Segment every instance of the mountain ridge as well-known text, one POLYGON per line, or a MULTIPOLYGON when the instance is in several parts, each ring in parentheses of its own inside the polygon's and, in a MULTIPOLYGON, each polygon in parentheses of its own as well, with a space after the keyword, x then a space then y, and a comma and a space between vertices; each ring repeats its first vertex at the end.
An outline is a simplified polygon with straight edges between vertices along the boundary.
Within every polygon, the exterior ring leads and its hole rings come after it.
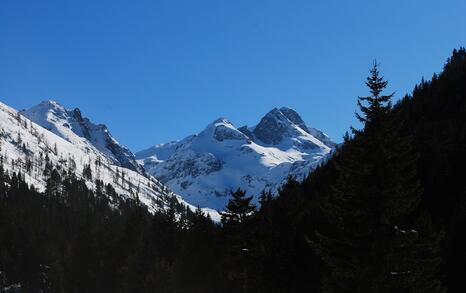
MULTIPOLYGON (((41 122, 45 124, 45 128, 23 115, 24 111, 18 111, 0 102, 0 153, 5 171, 21 173, 27 183, 33 185, 35 189, 41 192, 45 191, 49 174, 52 168, 56 168, 60 172, 72 172, 79 178, 85 181, 87 186, 94 191, 97 187, 98 182, 111 185, 119 196, 130 199, 136 199, 146 206, 152 212, 168 207, 172 200, 192 210, 197 208, 183 201, 181 197, 173 192, 159 181, 152 176, 123 167, 112 158, 100 151, 84 138, 72 131, 64 132, 57 134, 53 130, 58 131, 57 127, 62 131, 69 128, 61 124, 62 120, 55 121, 46 115, 41 122)), ((202 209, 215 220, 219 219, 218 213, 209 209, 202 209)), ((57 113, 64 114, 61 110, 50 117, 56 118, 57 113)))
MULTIPOLYGON (((79 108, 67 109, 56 101, 48 100, 30 108, 16 113, 27 119, 78 148, 78 155, 69 150, 68 155, 82 157, 84 153, 98 153, 88 163, 96 160, 112 166, 130 170, 142 178, 157 178, 161 186, 166 186, 190 207, 198 206, 207 210, 222 210, 228 201, 231 191, 240 188, 246 190, 248 194, 253 195, 255 204, 261 192, 265 190, 274 193, 279 189, 289 175, 301 180, 332 154, 335 144, 322 131, 308 126, 296 111, 288 107, 275 108, 265 114, 256 125, 237 127, 225 117, 216 118, 197 134, 190 135, 181 140, 153 146, 134 154, 115 139, 105 124, 95 124, 83 115, 79 108)), ((111 176, 116 176, 115 169, 111 176)), ((123 193, 129 190, 118 190, 123 193)), ((213 212, 214 217, 219 216, 213 212)), ((80 167, 84 166, 82 161, 80 167)))
POLYGON ((143 174, 144 170, 136 161, 132 152, 127 148, 121 145, 111 134, 106 125, 102 124, 95 124, 87 118, 82 116, 80 109, 76 108, 72 110, 66 108, 54 100, 48 100, 21 112, 21 114, 59 136, 71 142, 70 139, 75 138, 70 132, 72 132, 91 144, 113 161, 120 164, 121 166, 143 174))

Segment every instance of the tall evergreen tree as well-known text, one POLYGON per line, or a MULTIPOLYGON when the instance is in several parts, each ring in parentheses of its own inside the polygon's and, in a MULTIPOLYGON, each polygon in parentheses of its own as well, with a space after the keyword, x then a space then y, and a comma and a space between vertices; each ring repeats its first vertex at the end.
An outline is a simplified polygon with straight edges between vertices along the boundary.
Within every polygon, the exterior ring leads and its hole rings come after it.
POLYGON ((247 197, 245 191, 238 189, 231 194, 231 198, 226 206, 225 211, 221 213, 221 221, 223 225, 223 237, 225 249, 224 257, 223 261, 226 278, 231 281, 232 292, 248 292, 250 287, 249 280, 250 282, 251 250, 251 233, 250 220, 256 207, 251 203, 252 196, 247 197))
MULTIPOLYGON (((365 83, 371 94, 370 96, 366 96, 358 97, 357 105, 361 113, 356 113, 357 119, 364 124, 366 128, 374 125, 376 127, 381 127, 380 123, 383 123, 383 116, 387 114, 390 110, 392 105, 391 100, 394 96, 394 92, 388 95, 382 95, 383 90, 387 87, 388 83, 380 74, 377 61, 373 61, 373 66, 370 70, 370 74, 365 83)), ((361 133, 356 131, 354 132, 361 133)))
POLYGON ((90 164, 85 164, 83 168, 83 169, 82 173, 84 178, 88 180, 92 180, 92 170, 90 164))
POLYGON ((246 192, 240 189, 238 189, 231 194, 231 198, 228 203, 224 212, 221 212, 221 220, 224 225, 244 223, 252 214, 256 207, 251 203, 252 196, 247 197, 246 192))
POLYGON ((46 184, 46 189, 45 193, 47 196, 54 197, 58 197, 62 195, 61 192, 61 177, 59 173, 55 168, 51 172, 50 177, 47 179, 46 184))

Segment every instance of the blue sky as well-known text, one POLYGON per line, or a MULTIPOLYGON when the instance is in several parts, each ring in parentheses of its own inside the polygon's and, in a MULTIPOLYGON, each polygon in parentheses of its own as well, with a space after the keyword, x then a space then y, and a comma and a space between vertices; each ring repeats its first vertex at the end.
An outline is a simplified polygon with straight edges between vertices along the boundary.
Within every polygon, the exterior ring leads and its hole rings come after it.
POLYGON ((321 129, 338 141, 349 126, 355 124, 354 113, 357 96, 368 93, 363 83, 374 57, 380 62, 383 75, 390 81, 390 90, 397 92, 397 98, 410 91, 419 80, 441 70, 454 47, 466 46, 466 0, 422 1, 398 0, 386 1, 330 0, 314 1, 188 0, 152 1, 84 0, 77 1, 55 0, 0 0, 0 101, 16 108, 27 108, 46 99, 54 99, 70 108, 78 107, 93 121, 107 124, 116 138, 135 151, 154 144, 181 138, 201 130, 218 116, 227 117, 238 126, 257 123, 261 116, 274 107, 287 106, 296 109, 309 124, 321 129))

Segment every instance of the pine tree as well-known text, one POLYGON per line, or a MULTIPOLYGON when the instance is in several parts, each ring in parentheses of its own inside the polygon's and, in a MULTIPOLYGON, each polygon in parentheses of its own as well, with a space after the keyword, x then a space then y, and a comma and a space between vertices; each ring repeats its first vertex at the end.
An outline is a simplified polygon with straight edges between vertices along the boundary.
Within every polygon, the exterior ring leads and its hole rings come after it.
POLYGON ((255 209, 255 205, 251 204, 252 196, 248 197, 246 196, 246 192, 240 189, 235 190, 237 191, 231 193, 231 198, 228 203, 224 212, 221 212, 221 220, 224 225, 233 224, 240 224, 245 222, 251 215, 255 209))
MULTIPOLYGON (((364 124, 366 128, 371 126, 380 127, 384 116, 391 110, 391 100, 394 96, 394 92, 388 95, 382 95, 382 91, 387 87, 388 83, 380 74, 377 61, 373 61, 373 66, 370 70, 370 74, 365 83, 372 95, 368 96, 358 97, 357 105, 361 113, 356 113, 357 119, 364 124)), ((361 132, 355 131, 359 134, 361 132)))
POLYGON ((92 170, 90 164, 85 164, 83 168, 83 177, 89 181, 92 181, 92 170))
POLYGON ((419 154, 414 150, 412 137, 401 134, 401 121, 391 122, 390 132, 386 135, 385 147, 387 159, 384 190, 381 194, 384 201, 383 220, 382 224, 386 226, 388 251, 383 254, 386 267, 385 275, 390 275, 386 283, 392 292, 428 292, 433 293, 446 291, 442 284, 440 274, 442 266, 440 247, 444 232, 433 225, 430 213, 422 203, 423 190, 417 173, 419 154))
POLYGON ((3 156, 0 156, 0 200, 4 198, 5 197, 7 188, 6 187, 5 173, 3 163, 3 156))
POLYGON ((231 285, 234 291, 241 292, 248 292, 249 288, 249 277, 251 257, 251 233, 250 220, 255 210, 255 206, 251 203, 252 196, 247 197, 245 191, 238 188, 236 191, 231 193, 231 198, 226 206, 225 211, 221 213, 221 221, 223 225, 223 237, 225 248, 224 261, 224 268, 227 279, 232 281, 231 285))
POLYGON ((49 178, 47 179, 46 184, 46 189, 45 194, 49 196, 50 197, 57 197, 57 198, 61 196, 61 177, 59 173, 56 169, 53 169, 49 178))

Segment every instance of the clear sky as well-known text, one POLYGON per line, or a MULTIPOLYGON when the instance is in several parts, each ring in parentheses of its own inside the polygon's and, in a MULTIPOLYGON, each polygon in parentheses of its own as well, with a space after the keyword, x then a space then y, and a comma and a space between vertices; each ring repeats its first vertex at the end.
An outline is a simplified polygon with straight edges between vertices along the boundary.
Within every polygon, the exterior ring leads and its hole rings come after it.
POLYGON ((359 0, 294 0, 285 1, 263 0, 170 0, 166 1, 68 0, 0 0, 0 101, 19 109, 29 107, 47 99, 54 99, 70 108, 79 107, 85 115, 95 122, 107 124, 115 137, 134 151, 159 143, 181 138, 201 130, 218 116, 227 117, 238 126, 255 124, 272 107, 287 106, 296 109, 306 122, 322 130, 338 141, 349 127, 355 124, 354 114, 357 95, 367 94, 363 83, 373 59, 380 61, 383 74, 390 82, 390 90, 397 91, 397 98, 410 91, 423 76, 427 78, 440 70, 454 48, 466 45, 466 1, 359 0))

